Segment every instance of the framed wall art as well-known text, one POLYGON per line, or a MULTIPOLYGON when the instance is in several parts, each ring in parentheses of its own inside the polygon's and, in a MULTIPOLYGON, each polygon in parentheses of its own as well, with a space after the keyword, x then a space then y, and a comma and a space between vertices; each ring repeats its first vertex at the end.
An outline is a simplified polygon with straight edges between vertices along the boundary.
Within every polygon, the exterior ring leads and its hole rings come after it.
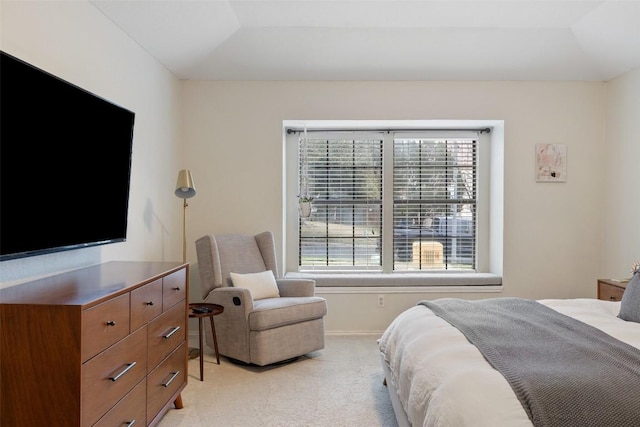
POLYGON ((546 144, 536 144, 536 182, 566 182, 567 178, 567 148, 565 144, 546 144))

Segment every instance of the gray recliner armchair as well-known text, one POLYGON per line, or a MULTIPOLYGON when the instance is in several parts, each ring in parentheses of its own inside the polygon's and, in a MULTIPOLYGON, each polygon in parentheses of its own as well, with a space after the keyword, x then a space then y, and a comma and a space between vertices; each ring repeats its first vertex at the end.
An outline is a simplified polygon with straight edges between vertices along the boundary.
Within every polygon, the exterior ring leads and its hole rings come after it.
MULTIPOLYGON (((196 240, 196 244, 202 299, 206 302, 224 306, 224 312, 215 317, 216 331, 219 352, 226 357, 250 364, 262 366, 295 358, 324 348, 324 317, 327 312, 326 299, 315 296, 315 281, 307 279, 283 279, 278 276, 274 240, 271 232, 265 232, 254 236, 237 234, 206 235, 196 240), (269 270, 274 273, 271 282, 275 279, 278 295, 261 296, 259 291, 234 286, 231 275, 240 283, 240 278, 270 275, 269 270)), ((205 323, 207 329, 206 338, 207 345, 213 349, 214 345, 209 323, 205 323)))

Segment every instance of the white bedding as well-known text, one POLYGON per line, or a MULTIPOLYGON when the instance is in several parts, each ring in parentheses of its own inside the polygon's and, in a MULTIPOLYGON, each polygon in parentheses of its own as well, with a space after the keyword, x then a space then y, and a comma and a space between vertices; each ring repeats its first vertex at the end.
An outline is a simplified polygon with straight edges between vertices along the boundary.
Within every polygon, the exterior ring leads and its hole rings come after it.
MULTIPOLYGON (((501 374, 488 364, 478 350, 454 327, 434 314, 426 307, 420 305, 411 308, 400 314, 386 330, 379 341, 379 347, 392 376, 386 380, 393 383, 408 419, 413 427, 421 426, 458 427, 532 426, 526 413, 510 386, 501 374)), ((600 329, 612 336, 640 349, 640 324, 621 320, 617 317, 621 303, 591 299, 564 299, 560 300, 539 300, 539 302, 567 315, 600 329)))

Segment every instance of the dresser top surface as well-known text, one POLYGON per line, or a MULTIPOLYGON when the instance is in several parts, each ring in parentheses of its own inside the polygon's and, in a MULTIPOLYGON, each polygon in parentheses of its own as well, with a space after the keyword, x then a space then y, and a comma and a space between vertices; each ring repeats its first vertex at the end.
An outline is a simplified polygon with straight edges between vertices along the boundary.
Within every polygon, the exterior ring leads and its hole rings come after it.
POLYGON ((0 289, 0 304, 38 304, 86 306, 101 302, 105 298, 124 293, 188 266, 188 264, 177 262, 158 262, 114 261, 54 275, 6 288, 0 289))

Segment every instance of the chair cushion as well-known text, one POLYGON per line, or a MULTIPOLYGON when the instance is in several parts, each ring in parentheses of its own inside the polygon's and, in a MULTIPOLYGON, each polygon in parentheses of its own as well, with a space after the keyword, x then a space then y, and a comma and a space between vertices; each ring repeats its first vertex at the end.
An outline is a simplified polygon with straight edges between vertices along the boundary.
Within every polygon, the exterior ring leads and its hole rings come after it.
POLYGON ((242 274, 231 272, 230 276, 234 287, 249 289, 253 300, 258 300, 266 298, 276 298, 280 296, 278 287, 273 273, 270 269, 263 272, 242 274))
POLYGON ((315 297, 286 297, 262 299, 254 302, 254 309, 249 315, 249 329, 252 331, 261 331, 310 320, 321 318, 327 314, 327 306, 325 298, 313 296, 315 297))

